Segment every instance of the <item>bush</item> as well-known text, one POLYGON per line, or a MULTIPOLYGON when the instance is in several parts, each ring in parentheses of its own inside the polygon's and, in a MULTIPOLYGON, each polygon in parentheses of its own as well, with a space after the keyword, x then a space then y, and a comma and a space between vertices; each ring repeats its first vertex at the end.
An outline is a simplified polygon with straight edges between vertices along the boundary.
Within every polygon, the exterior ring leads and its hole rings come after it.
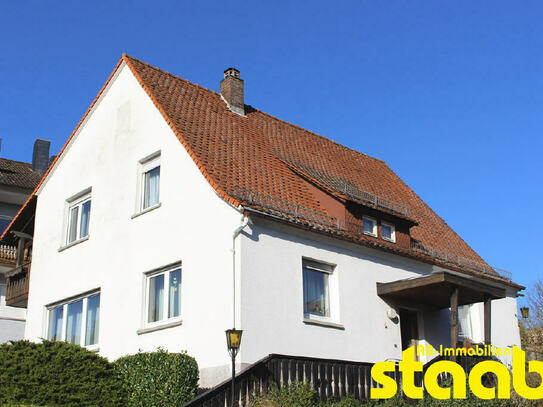
POLYGON ((132 407, 171 406, 178 407, 196 396, 198 389, 199 372, 196 360, 185 353, 171 353, 159 348, 157 352, 140 352, 136 354, 123 357, 113 363, 116 370, 122 378, 128 394, 128 400, 127 405, 132 407))
POLYGON ((253 404, 254 407, 313 407, 317 405, 316 391, 311 388, 310 384, 306 383, 295 383, 288 386, 284 386, 280 388, 273 384, 268 393, 264 397, 256 399, 253 404))
POLYGON ((110 363, 104 358, 79 346, 61 342, 53 342, 45 340, 41 343, 32 343, 28 341, 16 341, 0 345, 0 405, 20 405, 29 404, 41 406, 117 406, 124 405, 124 397, 120 381, 110 363))

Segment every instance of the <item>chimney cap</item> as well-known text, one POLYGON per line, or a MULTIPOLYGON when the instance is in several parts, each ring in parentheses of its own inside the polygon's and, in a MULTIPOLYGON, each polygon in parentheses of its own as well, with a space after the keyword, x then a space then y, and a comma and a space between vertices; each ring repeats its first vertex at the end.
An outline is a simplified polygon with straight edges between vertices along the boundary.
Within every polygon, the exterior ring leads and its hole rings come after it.
POLYGON ((229 77, 227 76, 232 76, 236 78, 240 78, 240 71, 237 69, 233 67, 230 67, 224 70, 224 78, 229 77))

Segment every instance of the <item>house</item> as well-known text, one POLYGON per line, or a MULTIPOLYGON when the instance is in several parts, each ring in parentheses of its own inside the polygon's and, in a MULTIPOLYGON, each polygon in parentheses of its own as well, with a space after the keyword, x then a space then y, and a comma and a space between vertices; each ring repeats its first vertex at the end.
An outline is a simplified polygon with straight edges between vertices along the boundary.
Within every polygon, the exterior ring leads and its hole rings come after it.
POLYGON ((160 346, 172 351, 187 350, 200 363, 202 387, 212 386, 231 374, 223 331, 233 327, 244 330, 237 361, 242 368, 271 353, 367 362, 400 359, 402 350, 412 344, 455 346, 466 339, 502 346, 520 345, 515 296, 524 288, 492 268, 395 174, 387 164, 263 112, 244 102, 244 82, 235 68, 225 70, 218 93, 124 55, 32 195, 2 239, 15 239, 13 232, 33 233, 32 270, 19 273, 22 280, 30 278, 25 338, 63 340, 85 346, 111 359, 160 346), (23 229, 35 212, 33 231, 23 229))
MULTIPOLYGON (((34 144, 32 163, 28 163, 0 158, 0 229, 2 233, 11 222, 18 211, 38 184, 41 178, 47 169, 49 162, 49 151, 50 141, 37 139, 34 144)), ((23 339, 26 309, 18 307, 13 307, 11 301, 6 304, 6 276, 16 265, 16 247, 8 244, 0 245, 0 344, 9 340, 23 339)))

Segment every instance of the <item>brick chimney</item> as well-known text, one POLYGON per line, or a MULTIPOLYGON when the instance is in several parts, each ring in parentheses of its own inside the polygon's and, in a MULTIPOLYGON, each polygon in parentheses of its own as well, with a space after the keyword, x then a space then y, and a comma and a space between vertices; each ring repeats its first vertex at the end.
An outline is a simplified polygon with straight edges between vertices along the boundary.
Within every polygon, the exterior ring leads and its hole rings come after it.
POLYGON ((236 113, 243 116, 245 115, 244 104, 244 83, 240 76, 240 71, 232 67, 225 70, 223 79, 220 83, 220 91, 221 95, 231 110, 236 113))
POLYGON ((47 171, 49 164, 49 159, 50 141, 41 139, 36 139, 34 146, 32 160, 32 170, 43 174, 47 171))

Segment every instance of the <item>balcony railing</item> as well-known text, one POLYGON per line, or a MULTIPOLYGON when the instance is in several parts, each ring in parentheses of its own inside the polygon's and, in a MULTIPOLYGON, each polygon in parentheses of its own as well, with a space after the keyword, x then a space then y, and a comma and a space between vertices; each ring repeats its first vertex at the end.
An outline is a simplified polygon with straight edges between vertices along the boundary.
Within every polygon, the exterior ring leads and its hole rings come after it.
POLYGON ((16 259, 16 250, 17 250, 15 246, 5 245, 0 245, 0 260, 10 262, 14 262, 16 259))
POLYGON ((30 263, 26 263, 18 267, 17 267, 6 274, 7 278, 6 301, 7 306, 26 308, 27 304, 29 288, 30 263))

